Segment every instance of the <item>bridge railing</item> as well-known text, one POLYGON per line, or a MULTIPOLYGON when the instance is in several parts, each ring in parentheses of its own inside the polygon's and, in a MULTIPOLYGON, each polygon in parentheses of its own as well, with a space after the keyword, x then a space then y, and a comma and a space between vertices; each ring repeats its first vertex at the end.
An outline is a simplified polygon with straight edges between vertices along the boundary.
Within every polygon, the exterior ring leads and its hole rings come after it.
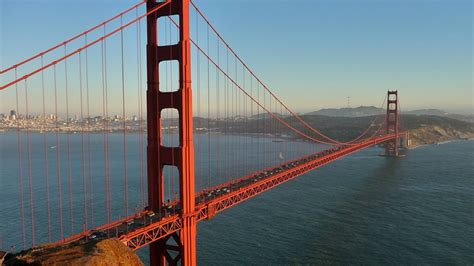
MULTIPOLYGON (((148 11, 142 1, 107 20, 63 42, 0 71, 1 78, 0 93, 2 100, 0 123, 2 138, 1 150, 2 174, 7 182, 0 195, 6 200, 2 206, 6 215, 1 218, 0 231, 5 244, 24 248, 47 242, 70 241, 97 231, 121 225, 146 214, 147 200, 147 167, 146 60, 146 18, 155 12, 164 12, 160 4, 148 11)), ((318 124, 292 110, 250 67, 215 28, 196 5, 192 2, 191 52, 193 97, 195 168, 197 197, 202 197, 212 191, 232 186, 253 177, 302 159, 319 151, 338 146, 356 147, 368 139, 376 139, 383 126, 383 116, 374 116, 366 128, 354 133, 353 139, 335 140, 317 128, 318 124)), ((178 113, 171 98, 171 107, 161 111, 162 146, 172 147, 179 142, 178 113)), ((179 172, 174 167, 165 167, 165 205, 160 207, 179 212, 179 172)), ((160 91, 169 92, 177 90, 179 82, 177 62, 162 62, 159 67, 160 91)), ((158 20, 159 44, 165 46, 177 43, 179 23, 174 15, 158 20)), ((208 215, 201 212, 200 219, 208 215)))

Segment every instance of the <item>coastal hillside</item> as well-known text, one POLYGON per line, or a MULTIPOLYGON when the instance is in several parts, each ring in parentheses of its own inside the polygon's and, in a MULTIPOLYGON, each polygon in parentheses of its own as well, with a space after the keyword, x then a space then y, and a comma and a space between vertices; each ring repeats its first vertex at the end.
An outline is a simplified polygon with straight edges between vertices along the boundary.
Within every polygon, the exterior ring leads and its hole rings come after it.
POLYGON ((374 107, 376 106, 358 106, 360 107, 350 108, 351 107, 345 108, 327 108, 305 114, 308 115, 319 115, 337 117, 353 117, 370 116, 382 114, 385 112, 385 109, 374 107))
POLYGON ((413 147, 426 144, 433 144, 446 141, 458 139, 467 139, 474 138, 474 123, 472 123, 446 117, 427 115, 403 115, 401 118, 402 128, 409 131, 410 142, 410 146, 413 147))
MULTIPOLYGON (((411 147, 427 144, 432 144, 449 140, 474 138, 474 123, 467 122, 445 117, 426 115, 400 115, 400 128, 409 132, 410 136, 410 145, 411 147)), ((333 117, 317 115, 305 115, 301 118, 313 127, 318 129, 324 134, 341 141, 346 141, 351 140, 357 137, 372 123, 371 129, 367 132, 367 136, 371 136, 379 129, 383 129, 384 115, 355 117, 333 117)), ((233 134, 255 134, 262 132, 273 135, 295 138, 300 138, 284 126, 273 119, 255 119, 251 120, 243 119, 228 121, 222 121, 199 119, 194 120, 203 126, 209 126, 209 129, 203 129, 217 132, 233 134)), ((309 135, 317 136, 294 117, 285 117, 284 120, 295 128, 309 135)))
MULTIPOLYGON (((111 133, 124 131, 124 125, 129 133, 146 132, 146 120, 129 119, 94 117, 86 118, 82 120, 76 119, 58 122, 53 119, 37 116, 29 119, 19 118, 12 119, 7 117, 0 119, 0 132, 19 131, 24 131, 44 133, 58 133, 75 134, 82 132, 101 132, 105 130, 111 133)), ((235 116, 216 119, 214 118, 209 119, 200 117, 194 117, 193 124, 196 133, 231 134, 260 134, 289 138, 300 138, 296 134, 272 116, 275 116, 308 135, 324 140, 309 129, 295 117, 275 113, 271 114, 256 114, 252 116, 235 116)), ((411 146, 430 144, 456 139, 474 138, 474 122, 470 122, 469 117, 465 116, 457 119, 443 115, 427 115, 416 112, 412 114, 403 113, 399 116, 401 130, 408 130, 410 134, 411 146)), ((340 141, 348 141, 356 138, 372 124, 366 136, 373 136, 378 129, 382 130, 385 119, 385 114, 371 115, 362 115, 362 113, 378 112, 381 110, 363 107, 362 109, 352 108, 352 115, 340 116, 307 114, 300 116, 304 121, 324 134, 340 141)), ((178 119, 163 119, 162 130, 169 133, 176 133, 178 129, 178 119)), ((426 110, 420 113, 427 112, 441 113, 431 110, 426 110)))
POLYGON ((16 254, 7 254, 2 265, 70 265, 74 266, 89 265, 123 265, 140 266, 144 265, 138 256, 118 239, 112 238, 111 239, 86 241, 80 243, 68 244, 52 244, 39 246, 16 254))
MULTIPOLYGON (((315 111, 305 114, 308 115, 319 115, 335 117, 351 117, 372 116, 376 115, 385 114, 386 110, 382 108, 378 108, 374 106, 360 106, 353 108, 328 108, 315 111)), ((403 115, 430 116, 434 116, 452 118, 458 120, 474 123, 474 114, 457 114, 448 112, 438 109, 416 109, 418 110, 401 111, 402 116, 403 115)))

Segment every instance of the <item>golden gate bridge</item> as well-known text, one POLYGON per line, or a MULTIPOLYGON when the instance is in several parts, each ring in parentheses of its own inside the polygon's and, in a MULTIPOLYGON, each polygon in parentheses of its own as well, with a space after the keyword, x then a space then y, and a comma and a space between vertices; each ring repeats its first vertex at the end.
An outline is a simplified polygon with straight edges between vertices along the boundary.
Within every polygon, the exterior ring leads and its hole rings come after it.
POLYGON ((18 179, 20 197, 17 208, 20 216, 22 245, 23 249, 43 243, 85 242, 103 238, 116 237, 134 251, 149 245, 151 265, 171 264, 196 265, 196 226, 198 222, 211 218, 223 211, 310 171, 366 148, 381 144, 385 146, 385 155, 397 157, 405 132, 399 130, 399 104, 397 91, 389 91, 382 105, 386 105, 386 115, 376 115, 362 132, 353 132, 353 139, 338 140, 325 134, 303 116, 295 112, 266 85, 228 43, 198 7, 191 0, 168 0, 160 2, 150 0, 139 3, 96 26, 29 58, 0 71, 3 80, 0 89, 16 114, 12 127, 17 133, 17 172, 8 178, 18 179), (38 132, 43 133, 39 144, 32 144, 32 136, 38 132), (35 204, 39 197, 45 203, 44 209, 35 204), (42 189, 38 190, 34 182, 40 182, 42 189), (118 135, 122 141, 111 142, 118 135), (38 213, 45 213, 44 217, 38 218, 38 213))

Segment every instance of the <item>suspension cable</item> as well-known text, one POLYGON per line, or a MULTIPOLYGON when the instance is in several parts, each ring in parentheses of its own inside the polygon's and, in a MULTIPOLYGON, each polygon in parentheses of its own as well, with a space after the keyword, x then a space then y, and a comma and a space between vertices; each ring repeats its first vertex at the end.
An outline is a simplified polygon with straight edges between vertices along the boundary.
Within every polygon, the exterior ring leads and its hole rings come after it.
MULTIPOLYGON (((305 121, 297 114, 294 112, 275 95, 254 73, 250 68, 241 58, 230 46, 223 38, 221 34, 217 30, 210 22, 210 21, 197 6, 193 1, 190 1, 191 4, 204 20, 210 27, 215 33, 217 36, 234 55, 244 66, 255 79, 262 85, 265 90, 267 90, 270 95, 282 105, 297 119, 301 122, 304 126, 325 139, 330 142, 329 144, 333 143, 342 145, 343 144, 350 144, 350 142, 341 142, 329 137, 310 125, 305 121)), ((322 141, 318 142, 326 143, 322 141)))
POLYGON ((115 20, 119 17, 124 15, 144 4, 147 0, 143 0, 143 1, 126 10, 107 20, 81 33, 71 38, 52 47, 35 55, 16 64, 3 70, 0 70, 0 74, 3 74, 21 66, 33 60, 43 56, 79 38, 86 35, 91 32, 96 30, 105 25, 115 20))
MULTIPOLYGON (((104 40, 126 28, 135 23, 143 18, 148 16, 154 13, 166 5, 162 4, 144 14, 132 20, 120 27, 100 37, 86 45, 79 48, 65 55, 50 63, 27 74, 8 83, 4 85, 0 86, 0 90, 3 90, 15 84, 32 76, 61 62, 85 49, 86 49, 104 40)), ((105 23, 100 25, 105 27, 105 23)), ((161 3, 167 3, 166 1, 161 3)), ((65 45, 64 43, 60 45, 65 45)))
MULTIPOLYGON (((270 95, 272 97, 277 101, 290 113, 303 124, 307 128, 328 140, 329 141, 325 141, 314 138, 309 138, 313 141, 329 145, 335 145, 333 144, 342 145, 356 145, 352 143, 356 140, 352 140, 345 142, 340 142, 328 137, 309 125, 299 116, 295 113, 289 108, 273 93, 269 89, 253 72, 228 44, 217 31, 192 1, 191 2, 196 10, 206 22, 211 29, 215 32, 218 37, 226 46, 228 51, 230 51, 234 54, 235 60, 238 60, 249 72, 263 87, 270 95)), ((191 43, 197 47, 199 51, 205 55, 209 59, 207 60, 212 60, 209 54, 207 54, 199 47, 197 43, 190 39, 191 43)), ((179 26, 170 16, 169 18, 172 22, 178 29, 179 26)), ((359 136, 355 139, 360 139, 361 136, 359 136)), ((212 63, 216 65, 215 61, 212 63)))
MULTIPOLYGON (((47 209, 48 231, 48 241, 51 242, 52 238, 51 215, 50 195, 49 180, 49 168, 48 147, 48 143, 47 134, 44 134, 43 138, 44 146, 44 155, 45 177, 45 182, 47 202, 47 209)), ((47 121, 46 120, 46 115, 45 92, 45 83, 44 74, 43 72, 41 76, 42 96, 42 105, 43 117, 45 125, 46 125, 47 121)), ((41 64, 43 67, 43 56, 41 56, 41 64)))

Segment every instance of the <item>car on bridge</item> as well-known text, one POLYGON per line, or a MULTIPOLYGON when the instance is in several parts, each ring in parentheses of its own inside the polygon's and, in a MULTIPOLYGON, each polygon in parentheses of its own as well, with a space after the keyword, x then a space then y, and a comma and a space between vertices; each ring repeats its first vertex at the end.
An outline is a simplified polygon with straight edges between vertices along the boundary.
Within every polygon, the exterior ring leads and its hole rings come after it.
POLYGON ((107 238, 107 234, 103 231, 93 231, 88 237, 88 239, 92 240, 93 239, 102 239, 107 238))

